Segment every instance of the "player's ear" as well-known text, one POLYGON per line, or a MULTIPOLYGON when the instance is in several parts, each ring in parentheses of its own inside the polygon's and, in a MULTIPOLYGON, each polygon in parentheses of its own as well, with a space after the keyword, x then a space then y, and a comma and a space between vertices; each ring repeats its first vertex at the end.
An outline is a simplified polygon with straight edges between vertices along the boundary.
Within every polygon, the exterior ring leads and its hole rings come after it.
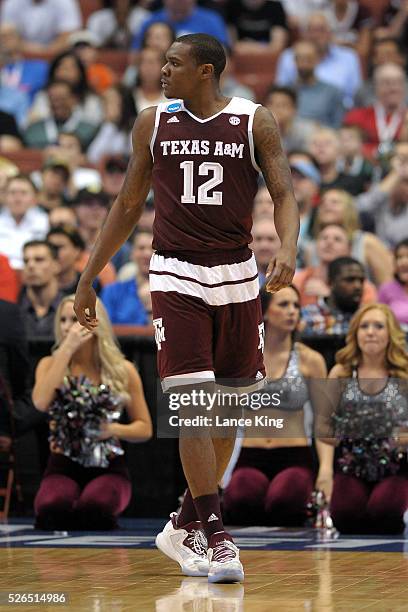
POLYGON ((212 79, 214 75, 214 68, 213 64, 203 64, 201 67, 201 73, 204 79, 208 79, 208 78, 212 79))

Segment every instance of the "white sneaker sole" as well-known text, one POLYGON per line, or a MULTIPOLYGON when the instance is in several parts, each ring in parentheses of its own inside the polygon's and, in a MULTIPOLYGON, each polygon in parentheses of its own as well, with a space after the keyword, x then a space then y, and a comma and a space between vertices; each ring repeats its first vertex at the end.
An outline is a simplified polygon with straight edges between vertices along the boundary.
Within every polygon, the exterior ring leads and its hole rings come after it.
POLYGON ((226 568, 223 570, 218 571, 214 574, 208 574, 208 583, 234 583, 238 582, 239 583, 244 581, 244 573, 243 569, 230 568, 226 568))
POLYGON ((165 534, 162 532, 156 536, 155 542, 158 549, 164 554, 168 557, 177 562, 180 566, 183 574, 187 576, 194 577, 208 577, 208 570, 198 569, 192 569, 184 565, 184 562, 181 556, 175 551, 173 547, 169 545, 165 534))

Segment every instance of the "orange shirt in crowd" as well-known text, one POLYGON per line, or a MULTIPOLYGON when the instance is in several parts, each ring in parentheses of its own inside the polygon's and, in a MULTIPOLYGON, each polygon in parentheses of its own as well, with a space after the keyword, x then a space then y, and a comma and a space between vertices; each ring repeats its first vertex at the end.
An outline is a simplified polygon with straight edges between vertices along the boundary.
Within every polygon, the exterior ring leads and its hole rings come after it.
MULTIPOLYGON (((308 292, 306 287, 309 280, 314 279, 322 281, 320 269, 316 267, 310 266, 296 272, 293 282, 300 294, 301 303, 301 307, 317 303, 318 296, 308 292)), ((365 304, 375 302, 377 299, 377 289, 370 281, 364 280, 362 300, 361 304, 365 304)), ((325 283, 329 295, 330 290, 329 286, 325 283)))
MULTIPOLYGON (((116 272, 114 266, 109 262, 103 269, 98 276, 99 281, 102 287, 103 286, 113 283, 116 279, 116 272)), ((81 274, 84 269, 88 261, 90 254, 88 251, 84 251, 80 257, 76 265, 76 268, 81 274)))
POLYGON ((12 269, 9 263, 8 258, 4 255, 0 254, 0 299, 15 303, 17 300, 18 292, 19 288, 19 284, 16 271, 12 269))
POLYGON ((88 66, 87 71, 87 75, 88 81, 91 87, 99 94, 103 92, 108 88, 112 86, 117 80, 113 71, 109 67, 102 63, 95 63, 88 66))

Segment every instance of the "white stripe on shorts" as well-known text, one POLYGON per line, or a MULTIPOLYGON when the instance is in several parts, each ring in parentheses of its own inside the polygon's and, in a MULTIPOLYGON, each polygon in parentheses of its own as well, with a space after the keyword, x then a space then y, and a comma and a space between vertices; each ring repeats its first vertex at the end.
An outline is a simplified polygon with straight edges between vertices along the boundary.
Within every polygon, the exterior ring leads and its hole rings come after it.
POLYGON ((193 264, 173 258, 169 258, 156 254, 152 255, 150 267, 150 291, 175 292, 200 298, 206 303, 212 306, 219 306, 231 303, 239 303, 255 299, 259 293, 259 287, 258 274, 254 254, 248 261, 232 264, 226 264, 210 267, 193 264))

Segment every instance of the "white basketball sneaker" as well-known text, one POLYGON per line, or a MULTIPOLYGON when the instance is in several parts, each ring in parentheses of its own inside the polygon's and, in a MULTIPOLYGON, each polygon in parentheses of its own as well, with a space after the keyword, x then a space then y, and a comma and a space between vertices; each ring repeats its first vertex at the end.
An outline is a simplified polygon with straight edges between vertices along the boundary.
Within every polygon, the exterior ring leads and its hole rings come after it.
POLYGON ((172 513, 168 522, 165 526, 162 532, 157 535, 155 542, 160 551, 172 559, 179 563, 183 574, 187 576, 198 577, 208 575, 209 567, 209 563, 207 555, 207 540, 202 530, 200 521, 195 521, 179 528, 176 523, 177 513, 172 513))
POLYGON ((239 558, 239 550, 235 544, 227 537, 220 540, 220 534, 216 532, 210 539, 208 550, 209 569, 208 574, 208 581, 211 583, 224 583, 243 582, 244 578, 244 570, 239 558))

